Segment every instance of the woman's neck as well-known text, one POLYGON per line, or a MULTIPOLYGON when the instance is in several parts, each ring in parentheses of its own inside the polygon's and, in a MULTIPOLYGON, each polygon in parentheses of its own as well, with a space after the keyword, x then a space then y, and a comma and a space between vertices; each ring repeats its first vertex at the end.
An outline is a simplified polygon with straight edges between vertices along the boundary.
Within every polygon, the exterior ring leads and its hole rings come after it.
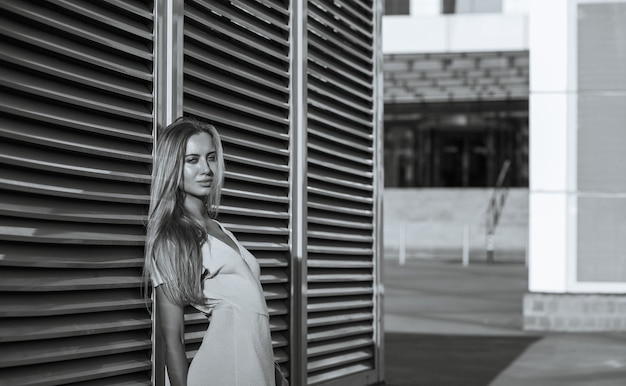
POLYGON ((196 220, 203 224, 209 219, 204 200, 194 196, 186 195, 184 202, 184 206, 187 210, 190 216, 192 216, 196 220))

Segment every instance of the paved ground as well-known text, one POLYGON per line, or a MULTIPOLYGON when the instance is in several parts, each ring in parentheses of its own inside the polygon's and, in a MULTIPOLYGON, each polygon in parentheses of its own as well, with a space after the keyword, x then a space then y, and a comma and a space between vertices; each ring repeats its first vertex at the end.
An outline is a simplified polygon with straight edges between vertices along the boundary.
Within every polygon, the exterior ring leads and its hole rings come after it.
POLYGON ((626 386, 626 334, 547 334, 527 333, 522 330, 522 297, 527 289, 527 274, 525 266, 519 263, 498 263, 491 265, 475 262, 465 268, 458 262, 423 260, 409 260, 406 265, 400 266, 397 261, 388 259, 384 263, 385 304, 385 379, 388 386, 444 385, 449 386, 563 386, 567 385, 626 386))

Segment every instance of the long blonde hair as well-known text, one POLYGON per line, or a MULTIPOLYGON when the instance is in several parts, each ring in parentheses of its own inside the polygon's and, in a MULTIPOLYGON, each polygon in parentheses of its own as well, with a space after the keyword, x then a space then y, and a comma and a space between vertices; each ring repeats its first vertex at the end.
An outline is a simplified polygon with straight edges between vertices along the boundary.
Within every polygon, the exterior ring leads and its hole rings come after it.
POLYGON ((155 269, 164 281, 163 288, 166 295, 172 303, 180 305, 204 303, 201 278, 203 272, 201 250, 201 245, 208 238, 203 225, 194 220, 184 205, 183 177, 184 159, 187 143, 191 136, 202 133, 207 133, 211 136, 216 152, 217 165, 209 193, 205 199, 205 203, 209 216, 214 219, 217 215, 224 175, 223 150, 219 134, 213 125, 188 118, 182 117, 157 133, 157 142, 152 171, 152 180, 145 252, 144 274, 147 280, 156 276, 155 269))

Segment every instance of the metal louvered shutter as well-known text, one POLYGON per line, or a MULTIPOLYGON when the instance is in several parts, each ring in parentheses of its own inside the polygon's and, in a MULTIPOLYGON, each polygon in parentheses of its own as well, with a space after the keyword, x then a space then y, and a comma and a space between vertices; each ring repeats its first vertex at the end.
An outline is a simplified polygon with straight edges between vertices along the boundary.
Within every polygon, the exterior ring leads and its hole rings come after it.
MULTIPOLYGON (((183 113, 213 122, 222 136, 226 165, 226 176, 219 219, 257 257, 262 269, 261 278, 271 317, 272 336, 276 361, 288 372, 289 345, 288 320, 289 290, 289 106, 289 1, 233 2, 225 1, 191 0, 185 2, 184 19, 183 113)), ((188 351, 191 357, 199 345, 206 326, 205 317, 189 312, 188 317, 188 351)))
POLYGON ((375 232, 375 186, 376 182, 374 165, 375 143, 375 54, 374 43, 375 13, 373 1, 340 1, 321 0, 308 2, 308 185, 307 312, 307 358, 308 384, 330 383, 335 380, 341 384, 371 384, 376 381, 377 349, 380 331, 377 326, 376 273, 375 232))
POLYGON ((151 319, 141 295, 144 231, 149 191, 153 120, 153 7, 151 1, 126 1, 75 2, 63 0, 15 2, 0 1, 0 244, 0 385, 108 384, 150 384, 151 354, 151 319))

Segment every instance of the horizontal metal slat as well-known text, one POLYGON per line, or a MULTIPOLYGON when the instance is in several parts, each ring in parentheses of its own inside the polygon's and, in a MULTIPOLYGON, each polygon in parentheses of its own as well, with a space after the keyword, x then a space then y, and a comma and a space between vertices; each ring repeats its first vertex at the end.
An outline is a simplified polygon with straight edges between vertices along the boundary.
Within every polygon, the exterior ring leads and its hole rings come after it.
POLYGON ((368 115, 373 115, 373 109, 368 105, 364 106, 344 97, 333 88, 328 87, 328 85, 322 84, 318 86, 318 82, 314 82, 311 75, 309 79, 308 87, 309 95, 320 95, 315 98, 317 99, 332 100, 333 102, 344 106, 344 109, 349 109, 356 112, 356 113, 368 115))
POLYGON ((232 95, 217 89, 213 89, 191 82, 185 82, 184 93, 190 96, 200 99, 206 103, 211 103, 224 108, 236 111, 240 114, 246 114, 250 116, 260 118, 268 122, 280 125, 288 125, 288 118, 285 117, 286 113, 277 114, 275 110, 258 106, 253 107, 249 106, 249 102, 243 99, 234 99, 232 95))
POLYGON ((289 217, 289 213, 285 212, 265 211, 256 209, 252 210, 248 208, 232 207, 224 206, 220 206, 220 213, 241 215, 244 216, 251 216, 263 218, 288 219, 289 217))
POLYGON ((289 265, 288 260, 286 256, 282 258, 270 257, 260 257, 256 256, 257 260, 257 261, 262 268, 265 267, 286 267, 289 265))
POLYGON ((313 375, 310 375, 307 379, 307 383, 312 385, 315 384, 320 384, 327 381, 330 381, 356 374, 361 374, 368 370, 372 370, 374 366, 372 362, 374 360, 370 358, 367 361, 355 363, 350 362, 340 367, 330 371, 327 370, 313 375))
POLYGON ((288 236, 290 233, 290 229, 283 227, 270 226, 265 224, 259 225, 251 225, 239 223, 232 223, 221 221, 222 225, 235 234, 239 237, 239 233, 248 234, 261 235, 262 237, 278 235, 276 236, 288 236))
POLYGON ((143 244, 136 247, 118 246, 106 246, 100 245, 96 247, 84 245, 59 245, 37 244, 18 244, 4 242, 3 247, 3 257, 0 261, 0 266, 54 268, 72 269, 76 268, 87 269, 142 267, 144 262, 143 251, 143 244))
MULTIPOLYGON (((229 147, 227 152, 224 156, 224 158, 230 168, 240 165, 246 167, 250 166, 259 169, 283 172, 286 176, 290 170, 287 160, 280 160, 280 163, 276 163, 275 157, 264 159, 258 156, 258 152, 244 151, 246 150, 233 147, 229 147)), ((258 148, 254 149, 258 151, 258 148)))
MULTIPOLYGON (((330 13, 335 13, 348 16, 354 19, 354 21, 358 20, 364 26, 366 31, 373 31, 373 10, 369 7, 363 7, 363 5, 350 1, 337 2, 332 0, 313 0, 318 3, 324 4, 328 7, 326 8, 334 10, 330 13), (356 8, 353 6, 356 5, 356 8)), ((356 22, 355 25, 359 25, 356 22)))
POLYGON ((273 333, 272 336, 272 345, 274 348, 279 347, 283 347, 287 346, 289 341, 287 337, 282 333, 273 333))
POLYGON ((228 196, 244 198, 248 199, 255 200, 280 203, 284 204, 288 204, 289 200, 288 196, 279 196, 261 193, 250 191, 244 191, 236 189, 231 189, 225 186, 222 191, 222 195, 227 197, 228 196))
MULTIPOLYGON (((91 20, 105 25, 109 28, 115 28, 117 31, 137 36, 150 41, 153 39, 153 32, 149 29, 147 24, 153 20, 152 12, 147 11, 145 13, 134 12, 142 15, 146 18, 140 21, 126 16, 121 12, 115 12, 105 7, 100 6, 96 3, 78 3, 67 0, 48 0, 48 2, 56 5, 66 10, 76 13, 83 20, 91 20)), ((134 8, 125 2, 124 12, 126 12, 134 8)))
POLYGON ((326 20, 331 17, 335 19, 340 23, 350 29, 351 32, 359 35, 355 35, 355 39, 363 41, 371 41, 373 37, 371 26, 371 20, 365 19, 361 13, 356 14, 369 27, 366 29, 361 26, 348 16, 346 5, 335 2, 321 1, 311 1, 310 5, 321 10, 327 14, 326 20))
POLYGON ((73 198, 144 204, 149 202, 149 194, 147 186, 134 186, 130 184, 113 184, 96 180, 82 181, 60 175, 52 176, 42 172, 26 169, 16 170, 0 166, 0 188, 16 191, 73 198))
POLYGON ((339 55, 329 56, 325 47, 325 42, 318 43, 313 38, 309 44, 309 53, 308 57, 309 71, 309 82, 320 87, 332 89, 341 94, 351 95, 357 100, 365 102, 369 102, 373 101, 373 74, 369 73, 364 76, 358 76, 361 70, 360 66, 339 55))
MULTIPOLYGON (((372 60, 371 50, 367 50, 370 56, 362 54, 362 47, 354 47, 346 41, 342 41, 337 38, 338 34, 334 31, 328 32, 328 28, 318 23, 320 22, 314 18, 308 18, 308 30, 309 36, 314 35, 323 41, 326 48, 326 52, 332 52, 339 56, 341 56, 344 62, 348 62, 347 57, 350 57, 360 61, 364 67, 371 67, 373 59, 372 60)), ((310 40, 311 45, 315 40, 310 40)))
MULTIPOLYGON (((31 2, 9 3, 4 2, 1 7, 5 10, 26 18, 31 21, 35 21, 41 25, 46 27, 47 33, 56 30, 64 34, 73 35, 74 40, 84 40, 88 42, 88 45, 97 46, 102 51, 102 46, 107 48, 112 51, 116 51, 124 55, 133 56, 140 59, 151 61, 153 57, 152 51, 148 49, 149 45, 126 38, 118 34, 113 34, 108 28, 98 28, 95 23, 91 23, 81 18, 72 18, 62 12, 57 12, 52 8, 43 6, 40 2, 31 2)), ((151 40, 151 34, 148 39, 151 40)))
POLYGON ((314 286, 310 286, 307 290, 307 297, 335 297, 355 295, 373 294, 373 289, 371 285, 359 285, 358 282, 350 283, 350 286, 343 286, 335 284, 332 285, 324 283, 320 283, 314 286))
POLYGON ((280 269, 263 269, 260 278, 262 285, 278 283, 287 283, 289 280, 288 276, 285 271, 286 270, 280 269))
POLYGON ((329 226, 346 228, 351 229, 362 229, 369 230, 373 229, 372 223, 367 223, 341 220, 337 219, 329 219, 331 218, 313 216, 309 215, 308 218, 309 223, 319 224, 329 226))
POLYGON ((97 71, 85 66, 80 66, 67 60, 63 61, 58 58, 32 50, 27 50, 22 47, 8 44, 8 40, 2 40, 0 44, 0 59, 12 64, 28 70, 34 74, 39 73, 56 78, 68 83, 77 83, 95 89, 100 90, 104 93, 112 93, 123 97, 152 102, 152 95, 144 81, 134 81, 115 76, 103 71, 97 71))
POLYGON ((74 337, 70 340, 64 338, 31 342, 19 342, 4 344, 3 349, 0 353, 0 368, 64 361, 107 355, 150 349, 152 345, 150 337, 143 333, 120 332, 109 334, 74 337))
POLYGON ((339 93, 349 95, 358 100, 366 103, 368 107, 373 103, 372 93, 373 85, 373 79, 370 77, 363 79, 359 78, 348 72, 353 70, 345 70, 326 60, 321 57, 315 56, 314 50, 309 57, 309 77, 310 83, 324 89, 328 88, 334 90, 339 93))
POLYGON ((15 292, 3 293, 3 301, 0 305, 0 317, 18 317, 45 316, 109 311, 135 309, 147 306, 143 299, 138 298, 138 289, 134 289, 123 289, 92 291, 48 292, 39 293, 35 300, 32 294, 15 292))
POLYGON ((337 189, 337 191, 332 191, 328 189, 320 188, 313 186, 309 185, 307 191, 312 194, 316 194, 321 196, 330 197, 342 200, 348 202, 356 202, 360 203, 373 204, 373 198, 370 196, 358 196, 353 193, 346 192, 342 192, 337 189))
POLYGON ((0 240, 40 243, 107 245, 142 245, 145 241, 145 234, 142 226, 133 227, 118 224, 114 225, 79 223, 68 223, 47 221, 6 217, 0 217, 0 240))
MULTIPOLYGON (((277 363, 283 363, 287 362, 289 358, 289 354, 282 349, 275 349, 274 352, 274 361, 277 363)), ((281 366, 281 369, 285 370, 285 366, 281 366)), ((283 374, 287 375, 288 373, 284 371, 283 370, 283 374)))
POLYGON ((264 0, 258 0, 254 2, 236 1, 235 6, 244 10, 245 11, 258 17, 262 20, 266 20, 276 27, 288 32, 289 30, 289 2, 277 4, 275 2, 264 0), (270 13, 270 10, 275 13, 270 13), (262 6, 255 6, 259 4, 262 6))
POLYGON ((255 40, 241 33, 240 28, 237 24, 230 20, 226 22, 221 18, 215 14, 207 13, 200 14, 196 9, 185 7, 185 18, 198 24, 210 30, 209 36, 217 36, 216 32, 224 36, 237 36, 237 42, 240 46, 240 50, 249 50, 258 54, 254 56, 264 56, 284 63, 288 62, 286 53, 287 47, 281 44, 280 47, 274 46, 265 41, 263 37, 256 36, 253 34, 248 34, 248 36, 254 36, 255 40))
POLYGON ((149 184, 151 179, 145 164, 126 162, 116 162, 112 160, 103 160, 92 157, 87 157, 67 152, 50 152, 31 146, 25 146, 15 142, 1 141, 0 146, 0 163, 35 169, 39 171, 49 171, 83 177, 99 178, 109 180, 125 181, 149 184))
POLYGON ((288 188, 290 182, 286 180, 279 180, 261 177, 256 175, 231 172, 227 170, 225 173, 225 177, 228 179, 232 179, 239 180, 247 182, 284 188, 288 188))
POLYGON ((257 71, 261 70, 269 73, 276 77, 285 79, 286 84, 289 79, 288 67, 286 63, 281 67, 274 59, 256 55, 253 55, 254 51, 243 50, 240 46, 236 45, 225 40, 215 39, 209 39, 205 36, 212 36, 198 29, 198 27, 193 25, 185 25, 185 36, 197 43, 199 47, 204 47, 212 49, 222 53, 222 54, 248 64, 252 67, 256 67, 257 71))
POLYGON ((82 201, 68 200, 60 198, 34 196, 22 194, 8 194, 0 189, 0 215, 48 220, 99 223, 128 224, 143 225, 147 222, 146 207, 130 206, 119 207, 113 204, 108 205, 97 202, 86 203, 82 201))
POLYGON ((359 137, 367 141, 374 141, 371 132, 371 128, 356 126, 359 128, 352 127, 347 125, 342 122, 338 122, 333 119, 332 115, 324 111, 312 109, 314 110, 308 112, 309 122, 309 128, 318 132, 322 131, 322 128, 336 130, 349 135, 359 137))
MULTIPOLYGON (((365 235, 344 233, 334 232, 318 231, 314 231, 308 230, 307 234, 309 238, 321 239, 326 240, 349 241, 361 243, 371 243, 374 241, 374 237, 371 235, 365 235)), ((309 207, 314 206, 311 202, 308 203, 309 207)), ((310 263, 310 260, 307 260, 307 263, 310 263)))
POLYGON ((243 241, 242 243, 244 247, 251 251, 261 250, 278 252, 285 251, 289 251, 289 245, 285 243, 275 243, 269 242, 265 243, 259 242, 249 242, 243 241))
MULTIPOLYGON (((91 23, 82 17, 73 18, 62 12, 57 12, 54 8, 45 6, 41 3, 37 2, 21 2, 17 7, 14 2, 12 5, 5 3, 1 7, 8 11, 26 18, 30 21, 37 22, 44 29, 48 32, 59 31, 64 34, 73 35, 74 40, 86 41, 88 45, 105 47, 112 51, 117 51, 123 55, 132 56, 146 60, 152 60, 152 51, 148 49, 149 45, 143 44, 145 42, 138 42, 121 35, 112 33, 110 26, 103 26, 106 28, 101 28, 95 23, 91 23)), ((152 41, 151 35, 146 36, 144 35, 142 40, 152 41)))
POLYGON ((269 88, 278 93, 283 93, 287 95, 289 91, 287 86, 283 82, 279 82, 275 79, 269 78, 266 73, 262 73, 260 69, 249 65, 248 63, 243 63, 239 60, 232 60, 227 56, 218 56, 211 53, 204 47, 200 47, 190 44, 185 47, 185 59, 192 59, 199 62, 202 65, 209 67, 219 68, 224 71, 227 71, 233 75, 263 87, 269 88))
POLYGON ((266 105, 285 110, 289 108, 287 100, 287 95, 283 94, 283 99, 278 99, 272 90, 257 87, 252 83, 245 79, 240 80, 234 77, 226 77, 226 76, 209 72, 206 68, 199 68, 192 62, 187 62, 185 66, 185 76, 190 78, 189 81, 199 82, 212 89, 218 89, 228 90, 228 92, 234 94, 236 98, 245 100, 249 103, 253 102, 262 105, 266 105))
POLYGON ((130 288, 139 288, 143 283, 140 270, 126 268, 114 269, 84 270, 41 269, 31 268, 5 268, 0 271, 0 291, 28 292, 90 290, 101 289, 130 288))
POLYGON ((270 329, 272 332, 279 331, 284 331, 288 329, 288 324, 284 317, 280 316, 270 317, 270 329))
MULTIPOLYGON (((317 269, 313 272, 309 271, 307 277, 307 281, 311 283, 332 283, 339 282, 343 283, 354 282, 372 282, 374 278, 373 274, 360 272, 349 272, 352 270, 346 269, 340 271, 333 269, 329 269, 321 270, 317 269)), ((348 248, 336 248, 328 247, 330 253, 341 254, 342 250, 348 248)), ((316 253, 320 253, 321 247, 313 246, 309 248, 316 253)), ((368 255, 367 249, 365 253, 357 253, 361 255, 368 255)), ((369 255, 373 254, 371 248, 369 251, 369 255)))
POLYGON ((268 300, 274 300, 287 299, 289 295, 285 286, 276 284, 265 284, 264 282, 263 287, 264 297, 268 300))
POLYGON ((374 345, 374 343, 370 337, 357 337, 321 343, 307 348, 307 355, 310 357, 333 354, 341 352, 350 351, 365 347, 369 347, 374 345))
POLYGON ((214 122, 222 136, 222 142, 226 143, 230 141, 245 144, 253 144, 249 140, 237 141, 230 135, 224 134, 220 128, 229 127, 236 127, 250 133, 258 133, 260 142, 258 147, 262 150, 279 154, 283 153, 288 154, 287 150, 281 147, 277 147, 273 149, 264 146, 262 135, 267 135, 279 139, 286 135, 288 126, 284 124, 280 124, 263 120, 258 117, 241 114, 239 111, 226 109, 212 103, 207 103, 201 99, 186 98, 183 108, 185 114, 197 116, 214 122))
POLYGON ((65 362, 31 365, 23 367, 16 367, 3 370, 1 385, 21 385, 25 386, 70 384, 70 383, 108 377, 135 372, 151 370, 151 360, 143 352, 127 353, 93 358, 79 359, 65 362))
POLYGON ((310 120, 308 130, 309 136, 317 141, 324 140, 329 143, 335 143, 337 148, 346 148, 350 150, 355 154, 360 153, 366 153, 362 156, 372 157, 373 149, 373 134, 360 130, 356 130, 343 125, 342 124, 338 131, 337 128, 319 124, 314 120, 310 120))
POLYGON ((284 302, 280 301, 269 301, 267 305, 270 316, 285 315, 288 313, 288 308, 286 304, 284 302))
MULTIPOLYGON (((320 245, 316 245, 310 242, 307 249, 308 253, 327 254, 347 256, 369 256, 373 255, 373 250, 370 248, 344 247, 320 245)), ((315 278, 309 274, 309 281, 325 281, 320 278, 315 278)), ((342 278, 338 275, 337 281, 345 280, 349 280, 350 275, 346 275, 346 276, 342 278)), ((350 280, 358 280, 354 278, 350 280)), ((327 281, 335 281, 330 279, 327 281)))
POLYGON ((72 131, 58 128, 39 122, 27 122, 10 119, 4 116, 0 118, 0 137, 7 138, 26 143, 64 150, 73 152, 123 160, 142 162, 149 165, 152 161, 149 145, 130 141, 117 141, 112 138, 97 136, 78 131, 72 131))
POLYGON ((248 11, 241 12, 243 9, 239 3, 229 3, 230 7, 224 6, 224 3, 216 2, 215 1, 209 2, 205 0, 191 0, 189 1, 200 7, 206 12, 213 12, 225 17, 232 21, 236 26, 242 27, 256 35, 260 36, 267 40, 270 40, 285 47, 289 46, 288 37, 283 36, 288 34, 289 31, 286 23, 279 21, 277 24, 271 23, 277 19, 267 18, 263 14, 259 12, 262 8, 257 7, 251 10, 248 3, 248 11))
POLYGON ((339 18, 337 14, 326 8, 322 7, 320 3, 312 1, 308 10, 308 16, 320 24, 322 29, 327 30, 333 30, 333 35, 342 38, 350 44, 357 46, 355 49, 360 49, 372 52, 372 36, 359 36, 355 35, 356 30, 353 23, 351 23, 345 19, 339 18))
POLYGON ((335 354, 331 357, 317 358, 313 359, 309 358, 307 369, 311 372, 319 371, 331 368, 335 368, 356 362, 361 362, 367 360, 373 359, 373 349, 361 347, 353 351, 345 351, 340 355, 335 354))
MULTIPOLYGON (((310 165, 309 166, 311 169, 311 164, 317 166, 337 172, 341 173, 345 173, 350 175, 354 178, 355 177, 365 179, 369 182, 373 177, 373 173, 370 171, 363 171, 363 170, 343 165, 338 165, 334 162, 329 162, 329 160, 322 158, 319 154, 318 156, 310 155, 306 158, 310 165)), ((310 176, 315 177, 322 174, 315 173, 310 176)))
POLYGON ((135 16, 143 18, 149 21, 154 20, 153 11, 153 7, 146 3, 139 0, 100 0, 100 2, 109 4, 119 9, 124 12, 130 13, 135 16))
POLYGON ((64 315, 29 318, 0 318, 0 342, 33 341, 48 339, 72 337, 94 334, 100 334, 143 329, 147 330, 151 328, 151 321, 149 313, 145 310, 115 310, 110 312, 64 315))
POLYGON ((102 50, 96 49, 87 45, 79 45, 76 42, 60 36, 48 34, 44 37, 40 30, 34 28, 24 23, 20 23, 10 18, 4 17, 0 13, 0 34, 48 51, 51 55, 62 55, 68 58, 73 58, 86 64, 94 65, 103 69, 115 72, 120 76, 131 77, 151 82, 153 78, 152 72, 147 70, 143 61, 134 61, 121 56, 104 55, 102 50))
POLYGON ((320 327, 309 329, 307 335, 307 339, 310 344, 310 347, 314 347, 313 343, 321 341, 327 341, 327 340, 343 338, 350 336, 367 334, 371 334, 373 331, 373 325, 369 323, 367 324, 357 324, 333 326, 320 327))
POLYGON ((153 385, 148 374, 144 372, 137 372, 139 373, 134 373, 119 375, 120 376, 107 377, 103 379, 97 379, 74 383, 72 383, 72 386, 153 386, 153 385))
POLYGON ((38 121, 46 122, 46 125, 56 125, 89 133, 96 133, 122 139, 147 143, 152 143, 151 131, 147 128, 152 125, 150 122, 134 123, 130 121, 117 119, 111 115, 104 115, 90 114, 84 111, 69 108, 64 105, 57 105, 11 93, 7 93, 6 90, 0 88, 0 111, 10 114, 38 121))
POLYGON ((341 313, 334 312, 329 314, 325 313, 321 315, 316 314, 310 315, 307 321, 307 326, 311 328, 349 323, 367 321, 374 321, 374 316, 372 312, 341 313))
POLYGON ((364 298, 362 297, 351 297, 353 298, 327 299, 312 298, 307 304, 307 312, 314 312, 339 311, 345 310, 362 308, 373 307, 374 303, 371 297, 364 298))
POLYGON ((350 122, 357 126, 365 128, 373 127, 373 121, 360 118, 353 114, 352 113, 343 111, 337 108, 335 102, 316 98, 316 95, 310 93, 308 100, 309 105, 311 108, 315 108, 322 111, 327 114, 331 114, 338 119, 343 118, 343 121, 350 122))
MULTIPOLYGON (((361 216, 371 218, 373 217, 373 212, 370 210, 365 210, 353 208, 349 208, 344 206, 339 206, 337 202, 333 204, 327 204, 314 202, 313 200, 309 200, 308 205, 309 208, 314 208, 320 211, 328 212, 341 213, 348 214, 352 216, 361 216)), ((320 234, 308 233, 312 237, 321 238, 333 240, 340 240, 349 241, 348 236, 331 234, 320 234)), ((363 241, 361 240, 353 239, 351 241, 363 241)))
MULTIPOLYGON (((326 157, 330 158, 331 156, 347 163, 348 162, 357 164, 361 167, 366 166, 365 170, 361 169, 359 174, 371 172, 369 171, 373 169, 374 162, 372 159, 368 158, 355 157, 326 147, 322 144, 313 141, 308 144, 309 149, 318 152, 311 155, 307 160, 311 163, 311 158, 318 159, 323 157, 327 159, 326 157)), ((344 168, 340 169, 336 167, 337 170, 351 170, 348 168, 344 168)), ((323 161, 317 161, 317 164, 323 164, 323 161)))
POLYGON ((136 102, 126 98, 122 100, 118 97, 109 96, 96 90, 74 87, 68 87, 69 84, 42 77, 37 77, 5 67, 0 77, 0 85, 21 92, 47 99, 57 104, 65 104, 72 108, 88 109, 99 113, 110 114, 129 119, 141 120, 151 122, 152 118, 151 114, 152 104, 145 102, 136 102))

